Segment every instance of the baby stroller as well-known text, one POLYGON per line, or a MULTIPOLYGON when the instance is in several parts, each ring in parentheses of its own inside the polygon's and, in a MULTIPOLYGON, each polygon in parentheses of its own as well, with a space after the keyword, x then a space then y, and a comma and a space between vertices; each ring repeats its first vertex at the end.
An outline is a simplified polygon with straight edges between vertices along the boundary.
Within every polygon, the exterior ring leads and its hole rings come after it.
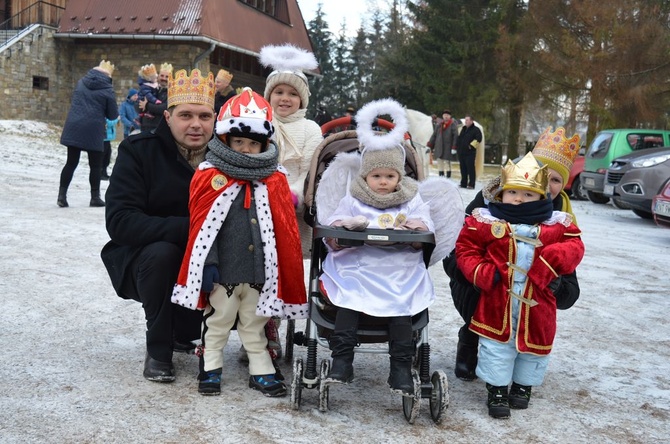
MULTIPOLYGON (((318 225, 319 211, 324 210, 316 202, 319 191, 330 193, 338 189, 343 192, 341 177, 328 177, 327 169, 338 153, 358 153, 359 143, 356 130, 346 130, 328 135, 315 151, 305 189, 306 219, 314 226, 308 293, 310 314, 304 332, 295 332, 295 321, 288 321, 286 341, 286 358, 289 362, 293 357, 294 345, 308 347, 306 360, 300 357, 294 358, 290 400, 293 409, 298 410, 301 406, 303 389, 317 389, 320 412, 328 411, 330 385, 323 381, 330 370, 330 359, 326 358, 317 363, 318 346, 329 348, 328 340, 334 329, 337 307, 331 304, 318 283, 327 250, 323 242, 324 237, 337 238, 340 244, 359 245, 366 241, 403 242, 420 242, 423 246, 423 254, 426 267, 431 263, 431 255, 436 247, 435 234, 430 232, 369 229, 362 231, 348 231, 342 228, 318 225), (328 180, 335 180, 334 188, 329 188, 328 180)), ((414 422, 419 412, 422 399, 428 399, 432 419, 437 423, 442 419, 449 403, 447 376, 441 369, 430 373, 430 345, 428 339, 428 309, 412 317, 412 329, 417 347, 413 368, 415 396, 402 396, 402 407, 405 418, 410 424, 414 422)), ((386 319, 361 314, 357 335, 360 343, 355 352, 388 354, 388 328, 386 319), (373 348, 370 344, 385 344, 373 348)), ((404 144, 406 155, 406 175, 420 181, 424 179, 419 155, 407 139, 404 144)), ((375 119, 372 127, 390 130, 395 124, 381 119, 375 119)), ((351 122, 338 122, 345 125, 351 122)))

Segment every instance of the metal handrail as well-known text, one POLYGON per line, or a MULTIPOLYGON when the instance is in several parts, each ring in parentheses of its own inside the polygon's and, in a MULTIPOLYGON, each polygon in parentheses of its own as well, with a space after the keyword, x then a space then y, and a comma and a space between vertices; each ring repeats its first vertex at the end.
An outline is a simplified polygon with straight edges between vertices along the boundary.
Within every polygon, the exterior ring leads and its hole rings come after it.
MULTIPOLYGON (((30 5, 0 24, 0 31, 17 31, 17 33, 31 25, 36 24, 50 25, 56 27, 60 21, 65 7, 39 0, 30 5), (45 14, 50 9, 55 14, 45 14), (47 21, 45 17, 51 17, 47 21)), ((4 45, 13 38, 5 36, 5 38, 0 40, 0 46, 4 45)))

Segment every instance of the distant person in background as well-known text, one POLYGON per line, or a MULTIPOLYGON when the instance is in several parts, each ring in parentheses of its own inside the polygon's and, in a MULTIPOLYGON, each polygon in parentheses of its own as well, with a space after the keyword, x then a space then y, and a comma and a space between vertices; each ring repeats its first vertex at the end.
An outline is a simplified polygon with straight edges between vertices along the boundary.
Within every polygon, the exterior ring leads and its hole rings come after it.
MULTIPOLYGON (((138 83, 139 87, 138 96, 138 100, 142 101, 146 100, 149 103, 159 105, 164 102, 158 98, 159 89, 158 74, 154 64, 149 64, 141 67, 138 73, 138 83)), ((147 111, 145 111, 145 114, 150 117, 154 117, 156 116, 147 111)))
POLYGON ((108 168, 111 162, 112 148, 111 142, 116 139, 116 126, 119 122, 119 118, 112 120, 106 119, 106 136, 104 141, 103 164, 102 162, 101 180, 109 180, 108 168))
POLYGON ((457 151, 460 167, 461 177, 460 188, 474 189, 476 182, 476 175, 475 164, 477 148, 482 139, 482 133, 474 124, 473 116, 466 115, 464 120, 465 122, 457 139, 457 151))
POLYGON ((141 131, 151 131, 157 128, 164 115, 164 111, 167 110, 168 82, 168 78, 171 76, 173 69, 172 65, 168 63, 163 63, 158 72, 158 90, 155 94, 156 98, 162 103, 152 103, 145 99, 138 99, 138 103, 140 111, 148 114, 141 117, 141 131))
POLYGON ((451 161, 455 160, 455 156, 457 152, 456 145, 458 134, 457 122, 451 116, 451 110, 444 110, 442 114, 442 119, 434 127, 434 131, 427 145, 432 149, 433 159, 437 159, 438 175, 450 178, 452 173, 451 165, 451 161))
POLYGON ((215 112, 218 116, 219 111, 223 104, 236 95, 235 91, 230 84, 233 78, 233 75, 224 69, 220 69, 217 74, 215 80, 215 86, 216 90, 215 99, 215 112))
POLYGON ((109 62, 102 60, 98 66, 88 71, 86 75, 79 80, 73 93, 71 106, 68 113, 60 140, 60 144, 67 146, 67 159, 60 176, 60 184, 57 202, 58 207, 68 207, 67 192, 80 159, 81 151, 87 151, 90 171, 89 178, 91 193, 90 207, 104 207, 105 203, 100 196, 100 185, 103 160, 106 119, 117 119, 119 114, 114 91, 112 85, 112 75, 114 71, 114 65, 109 62))
POLYGON ((121 121, 124 127, 124 139, 135 131, 140 131, 141 125, 139 119, 139 114, 136 107, 137 107, 138 93, 137 89, 131 88, 128 93, 126 98, 119 108, 119 113, 121 121))

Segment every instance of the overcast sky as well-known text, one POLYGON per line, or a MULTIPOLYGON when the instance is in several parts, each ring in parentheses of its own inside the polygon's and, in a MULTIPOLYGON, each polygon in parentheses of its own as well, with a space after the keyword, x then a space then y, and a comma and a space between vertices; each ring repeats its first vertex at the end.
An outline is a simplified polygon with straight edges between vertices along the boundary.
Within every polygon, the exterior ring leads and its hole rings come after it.
POLYGON ((330 31, 336 35, 339 31, 342 22, 346 17, 347 30, 349 35, 354 36, 361 23, 361 18, 368 17, 367 11, 371 9, 375 2, 383 4, 383 0, 298 0, 298 4, 301 10, 306 26, 315 16, 320 2, 323 5, 322 10, 325 14, 325 18, 328 23, 330 31))

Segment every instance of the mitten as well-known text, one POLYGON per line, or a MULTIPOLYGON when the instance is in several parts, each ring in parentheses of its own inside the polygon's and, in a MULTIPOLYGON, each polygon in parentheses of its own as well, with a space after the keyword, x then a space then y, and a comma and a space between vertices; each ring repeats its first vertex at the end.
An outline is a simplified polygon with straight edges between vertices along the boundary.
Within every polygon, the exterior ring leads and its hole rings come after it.
POLYGON ((471 150, 472 149, 476 149, 479 143, 475 140, 472 140, 470 143, 471 150))
POLYGON ((213 264, 209 264, 204 266, 203 274, 201 290, 205 292, 211 292, 213 289, 214 283, 219 283, 220 277, 217 265, 213 264))
POLYGON ((291 196, 293 204, 293 206, 297 208, 299 203, 299 199, 297 195, 292 191, 291 192, 291 196))
POLYGON ((341 225, 348 230, 353 231, 363 231, 369 225, 369 221, 363 216, 357 216, 349 218, 341 220, 341 225))
POLYGON ((548 288, 552 291, 555 295, 560 287, 562 281, 562 277, 559 275, 558 277, 553 280, 549 283, 548 288))
POLYGON ((455 149, 451 149, 451 153, 452 155, 456 155, 457 154, 457 150, 455 149))

